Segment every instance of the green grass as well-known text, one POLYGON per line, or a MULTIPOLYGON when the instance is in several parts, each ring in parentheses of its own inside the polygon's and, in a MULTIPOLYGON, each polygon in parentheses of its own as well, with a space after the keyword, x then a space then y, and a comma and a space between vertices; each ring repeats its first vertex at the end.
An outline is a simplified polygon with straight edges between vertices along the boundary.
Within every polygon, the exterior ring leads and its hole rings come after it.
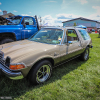
POLYGON ((69 62, 54 69, 53 70, 52 77, 44 84, 35 86, 31 86, 26 80, 26 79, 16 81, 8 79, 7 77, 3 76, 1 77, 0 75, 0 96, 12 96, 13 99, 18 100, 56 100, 100 100, 100 38, 98 38, 98 34, 90 34, 91 38, 92 38, 93 46, 94 46, 93 49, 90 50, 90 53, 89 60, 85 62, 86 61, 80 61, 79 59, 75 59, 69 62))
POLYGON ((75 33, 69 33, 68 36, 75 37, 77 37, 75 33))

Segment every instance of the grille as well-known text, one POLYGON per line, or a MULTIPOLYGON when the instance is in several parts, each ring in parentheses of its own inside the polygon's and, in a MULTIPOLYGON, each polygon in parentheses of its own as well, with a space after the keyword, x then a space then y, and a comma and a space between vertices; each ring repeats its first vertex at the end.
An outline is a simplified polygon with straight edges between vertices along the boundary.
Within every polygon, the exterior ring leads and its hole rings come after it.
POLYGON ((3 65, 5 65, 5 60, 1 59, 0 58, 0 63, 3 65))
POLYGON ((3 57, 3 56, 0 52, 0 59, 4 58, 3 57))

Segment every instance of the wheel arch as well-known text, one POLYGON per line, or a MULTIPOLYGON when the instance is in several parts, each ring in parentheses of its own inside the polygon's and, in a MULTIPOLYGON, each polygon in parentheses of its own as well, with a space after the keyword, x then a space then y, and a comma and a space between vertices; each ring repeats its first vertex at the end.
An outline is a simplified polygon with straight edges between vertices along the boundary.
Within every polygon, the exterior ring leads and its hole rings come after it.
POLYGON ((2 40, 6 38, 7 37, 13 39, 15 42, 16 40, 16 38, 15 33, 11 32, 2 32, 4 33, 0 33, 0 40, 2 40))
POLYGON ((41 58, 36 61, 36 62, 32 64, 30 69, 28 73, 30 72, 32 68, 33 68, 40 62, 46 60, 50 61, 50 64, 51 62, 53 68, 54 64, 54 59, 50 57, 44 57, 46 58, 41 58))
POLYGON ((32 66, 33 68, 35 66, 40 62, 44 60, 46 60, 51 61, 49 62, 53 65, 51 66, 54 66, 54 59, 50 57, 44 57, 46 58, 42 58, 36 61, 32 66))

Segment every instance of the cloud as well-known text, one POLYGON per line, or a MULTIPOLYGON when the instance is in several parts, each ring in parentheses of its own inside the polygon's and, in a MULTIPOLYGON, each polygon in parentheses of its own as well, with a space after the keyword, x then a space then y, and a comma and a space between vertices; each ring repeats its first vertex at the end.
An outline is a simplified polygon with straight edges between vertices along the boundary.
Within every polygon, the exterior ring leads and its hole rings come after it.
POLYGON ((44 15, 46 16, 42 17, 42 21, 45 22, 42 24, 49 23, 50 26, 63 26, 63 23, 61 22, 69 20, 80 17, 80 16, 72 14, 58 14, 57 13, 56 18, 54 18, 50 15, 44 15))
POLYGON ((2 12, 1 8, 0 11, 1 12, 2 12))
POLYGON ((23 16, 29 16, 31 15, 25 14, 20 14, 23 16))
POLYGON ((95 17, 100 17, 100 15, 98 15, 95 17))
POLYGON ((57 14, 56 17, 57 15, 57 19, 61 19, 66 20, 72 19, 80 17, 79 15, 69 14, 57 14))
POLYGON ((15 9, 13 12, 17 12, 15 9))
POLYGON ((42 20, 43 24, 42 22, 43 25, 47 23, 48 23, 49 26, 54 26, 54 17, 53 19, 51 15, 44 15, 46 16, 42 17, 42 20))
POLYGON ((66 8, 72 5, 77 3, 78 2, 82 4, 82 5, 88 3, 88 1, 86 0, 62 0, 61 9, 68 9, 66 8))
POLYGON ((94 20, 100 21, 100 6, 92 6, 92 8, 96 10, 96 12, 90 15, 88 18, 90 18, 94 20))
POLYGON ((67 4, 65 0, 63 0, 61 7, 62 9, 66 9, 67 6, 65 5, 67 4))
POLYGON ((31 13, 30 11, 29 13, 31 13))
POLYGON ((0 6, 2 4, 0 1, 0 6))
POLYGON ((51 15, 45 15, 43 18, 43 19, 48 20, 52 20, 53 19, 51 15))
POLYGON ((100 13, 100 6, 92 6, 92 8, 97 10, 97 13, 100 13))
POLYGON ((88 1, 86 0, 76 0, 79 2, 83 5, 84 4, 88 3, 88 1))

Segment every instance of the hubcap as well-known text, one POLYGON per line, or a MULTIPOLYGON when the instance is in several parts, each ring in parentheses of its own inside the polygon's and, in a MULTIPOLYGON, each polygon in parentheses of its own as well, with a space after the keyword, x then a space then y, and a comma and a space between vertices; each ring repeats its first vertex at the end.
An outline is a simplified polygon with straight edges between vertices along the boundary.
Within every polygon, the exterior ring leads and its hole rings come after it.
POLYGON ((88 58, 88 50, 86 50, 84 58, 85 58, 86 61, 88 58))
POLYGON ((43 65, 43 67, 42 65, 38 71, 37 70, 37 75, 36 80, 40 83, 46 81, 49 77, 51 73, 50 69, 50 65, 43 65))

